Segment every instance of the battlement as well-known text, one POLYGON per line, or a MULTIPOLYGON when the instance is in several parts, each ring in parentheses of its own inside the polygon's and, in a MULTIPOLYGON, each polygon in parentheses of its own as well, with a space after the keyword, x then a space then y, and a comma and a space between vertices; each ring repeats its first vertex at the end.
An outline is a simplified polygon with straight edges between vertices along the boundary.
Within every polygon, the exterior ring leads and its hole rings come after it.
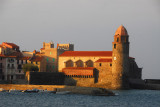
POLYGON ((54 43, 52 42, 47 43, 43 42, 43 48, 45 49, 54 48, 54 43))
POLYGON ((74 44, 61 44, 57 43, 57 49, 62 49, 70 51, 74 51, 74 44))

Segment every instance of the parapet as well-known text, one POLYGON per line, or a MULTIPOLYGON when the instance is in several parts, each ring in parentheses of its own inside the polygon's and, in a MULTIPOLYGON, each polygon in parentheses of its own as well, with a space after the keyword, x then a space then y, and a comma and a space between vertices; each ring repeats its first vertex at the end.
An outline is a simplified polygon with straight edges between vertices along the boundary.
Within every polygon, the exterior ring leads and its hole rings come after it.
POLYGON ((61 49, 69 51, 74 51, 74 44, 61 44, 57 43, 57 49, 61 49))

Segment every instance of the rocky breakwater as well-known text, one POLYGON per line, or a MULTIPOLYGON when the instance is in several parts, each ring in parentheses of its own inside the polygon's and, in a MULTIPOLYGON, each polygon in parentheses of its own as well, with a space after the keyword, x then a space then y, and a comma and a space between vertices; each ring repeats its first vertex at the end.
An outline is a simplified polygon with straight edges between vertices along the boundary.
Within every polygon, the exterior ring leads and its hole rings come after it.
POLYGON ((113 92, 103 88, 89 87, 83 87, 71 86, 67 86, 63 88, 57 88, 57 92, 62 92, 69 91, 73 94, 78 94, 89 95, 104 96, 114 96, 115 94, 113 92))
POLYGON ((73 86, 57 85, 26 85, 10 84, 0 84, 0 88, 4 89, 5 90, 34 90, 32 89, 44 90, 51 91, 62 92, 66 93, 64 92, 70 92, 72 94, 76 94, 91 95, 107 96, 111 96, 116 95, 113 92, 103 88, 91 87, 83 87, 73 86))

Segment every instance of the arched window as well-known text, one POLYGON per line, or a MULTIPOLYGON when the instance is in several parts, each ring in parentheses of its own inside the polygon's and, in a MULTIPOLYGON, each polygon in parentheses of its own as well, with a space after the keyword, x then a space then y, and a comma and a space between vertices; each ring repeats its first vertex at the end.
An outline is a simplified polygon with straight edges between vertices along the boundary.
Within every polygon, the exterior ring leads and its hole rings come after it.
POLYGON ((66 62, 66 67, 73 67, 73 62, 74 61, 70 60, 66 62))
POLYGON ((119 36, 117 39, 117 42, 119 42, 119 36))
POLYGON ((93 61, 92 60, 88 60, 87 62, 86 60, 86 66, 89 67, 93 67, 93 61))
POLYGON ((116 44, 114 44, 114 49, 116 49, 116 44))
POLYGON ((79 67, 84 67, 83 61, 82 60, 79 60, 76 62, 76 66, 79 67))

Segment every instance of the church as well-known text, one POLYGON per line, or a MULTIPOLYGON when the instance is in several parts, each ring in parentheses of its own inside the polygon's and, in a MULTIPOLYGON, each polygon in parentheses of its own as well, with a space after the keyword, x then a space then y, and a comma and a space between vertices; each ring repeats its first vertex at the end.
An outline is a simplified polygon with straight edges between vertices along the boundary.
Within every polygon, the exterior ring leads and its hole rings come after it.
POLYGON ((10 43, 4 42, 0 46, 0 81, 4 81, 10 83, 21 84, 25 84, 25 73, 22 68, 27 64, 31 64, 38 67, 40 69, 36 72, 32 72, 33 75, 27 77, 32 78, 27 80, 32 84, 39 84, 62 85, 71 85, 75 86, 94 87, 98 87, 110 89, 125 89, 130 87, 130 80, 140 80, 142 73, 142 68, 139 68, 135 61, 135 58, 129 55, 129 45, 130 45, 128 32, 125 27, 122 25, 116 30, 112 44, 112 51, 74 51, 74 44, 57 44, 57 47, 54 47, 54 43, 50 42, 51 43, 43 43, 43 48, 38 51, 34 50, 33 52, 25 51, 20 52, 19 46, 15 45, 14 43, 10 43))
POLYGON ((142 69, 143 68, 139 68, 135 61, 135 58, 129 56, 129 44, 130 44, 129 40, 129 36, 126 29, 122 24, 116 31, 114 37, 114 39, 112 43, 112 51, 66 51, 60 55, 59 54, 58 65, 58 70, 59 72, 63 72, 66 78, 65 81, 65 85, 75 85, 80 86, 97 87, 101 87, 111 89, 120 89, 129 88, 129 80, 132 79, 141 79, 142 69))

